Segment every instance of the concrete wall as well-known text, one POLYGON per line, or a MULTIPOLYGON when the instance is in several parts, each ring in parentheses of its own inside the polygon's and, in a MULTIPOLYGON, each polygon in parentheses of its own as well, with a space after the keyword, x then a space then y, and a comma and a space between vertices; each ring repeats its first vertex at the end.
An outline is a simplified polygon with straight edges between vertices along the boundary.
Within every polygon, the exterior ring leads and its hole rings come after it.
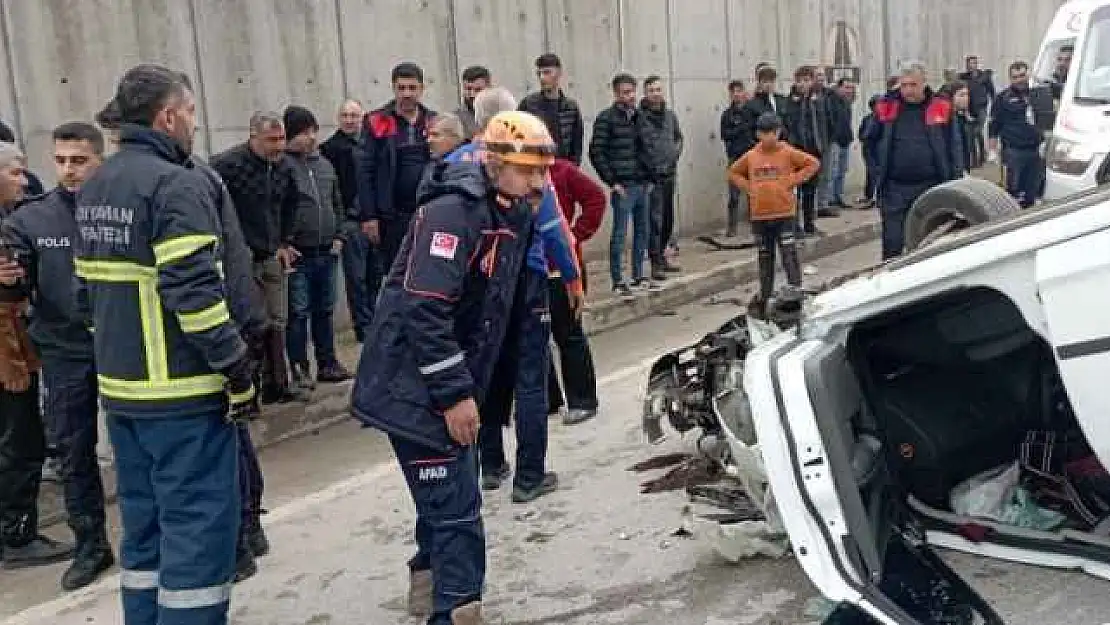
POLYGON ((16 127, 36 170, 50 179, 49 132, 60 121, 89 118, 110 95, 123 69, 140 61, 156 61, 186 70, 196 80, 201 97, 200 152, 219 150, 243 139, 250 111, 296 103, 311 107, 330 128, 337 103, 347 94, 376 105, 390 97, 389 69, 400 60, 416 60, 427 71, 427 101, 441 110, 457 107, 459 69, 477 62, 491 67, 498 81, 520 95, 537 87, 532 59, 548 49, 561 54, 568 73, 567 91, 580 100, 589 127, 595 112, 609 103, 608 81, 617 70, 664 75, 688 140, 680 177, 680 230, 705 229, 722 219, 724 158, 717 130, 720 111, 726 104, 725 84, 731 76, 750 80, 753 65, 767 59, 786 71, 802 63, 831 63, 838 22, 843 22, 864 82, 864 93, 874 92, 901 59, 922 59, 932 68, 959 67, 964 54, 978 53, 990 67, 1002 69, 1014 58, 1031 58, 1059 0, 624 0, 1 0, 4 45, 0 53, 0 116, 16 127))

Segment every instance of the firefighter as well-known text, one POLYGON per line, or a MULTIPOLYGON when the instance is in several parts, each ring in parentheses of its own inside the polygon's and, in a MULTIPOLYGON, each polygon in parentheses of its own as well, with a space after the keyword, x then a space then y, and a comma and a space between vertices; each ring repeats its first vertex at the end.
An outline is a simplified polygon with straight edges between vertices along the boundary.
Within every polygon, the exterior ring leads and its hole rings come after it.
POLYGON ((493 116, 481 138, 478 161, 439 164, 431 182, 423 187, 418 208, 400 252, 405 260, 394 264, 382 288, 373 324, 374 341, 365 343, 353 391, 352 411, 364 424, 387 432, 417 508, 417 555, 410 561, 409 612, 415 615, 430 614, 429 625, 480 625, 482 591, 485 575, 485 544, 475 445, 480 425, 478 406, 482 403, 503 342, 518 278, 525 267, 535 208, 541 200, 556 147, 543 121, 527 113, 510 111, 493 116))
POLYGON ((43 361, 44 418, 52 420, 58 442, 68 522, 74 533, 76 548, 74 561, 61 580, 62 589, 71 591, 88 585, 115 563, 106 533, 105 494, 96 452, 99 412, 92 336, 75 309, 72 285, 74 278, 72 244, 78 233, 74 215, 77 190, 101 163, 105 138, 91 123, 73 122, 60 125, 53 132, 55 166, 59 186, 42 196, 29 201, 14 212, 4 224, 3 238, 24 262, 34 312, 29 333, 43 361))
POLYGON ((247 347, 229 316, 225 284, 220 272, 220 221, 207 178, 191 164, 196 105, 193 93, 181 74, 157 65, 139 65, 124 73, 115 94, 120 116, 120 150, 88 179, 78 193, 76 215, 80 235, 74 244, 79 306, 92 324, 100 394, 116 459, 123 535, 120 548, 122 601, 125 625, 226 625, 235 558, 240 506, 237 478, 237 423, 258 410, 247 347))

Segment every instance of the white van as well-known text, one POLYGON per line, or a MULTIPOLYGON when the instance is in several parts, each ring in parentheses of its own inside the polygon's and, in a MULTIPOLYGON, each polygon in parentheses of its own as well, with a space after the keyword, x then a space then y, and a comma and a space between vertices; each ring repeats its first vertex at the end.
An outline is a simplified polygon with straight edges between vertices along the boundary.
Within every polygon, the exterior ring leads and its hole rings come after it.
POLYGON ((1061 56, 1072 56, 1071 67, 1063 83, 1054 117, 1042 125, 1051 130, 1046 147, 1046 200, 1065 197, 1110 181, 1110 82, 1110 0, 1072 0, 1060 8, 1046 34, 1033 69, 1035 81, 1059 88, 1058 63, 1061 56), (1069 46, 1074 51, 1073 56, 1067 54, 1069 46))

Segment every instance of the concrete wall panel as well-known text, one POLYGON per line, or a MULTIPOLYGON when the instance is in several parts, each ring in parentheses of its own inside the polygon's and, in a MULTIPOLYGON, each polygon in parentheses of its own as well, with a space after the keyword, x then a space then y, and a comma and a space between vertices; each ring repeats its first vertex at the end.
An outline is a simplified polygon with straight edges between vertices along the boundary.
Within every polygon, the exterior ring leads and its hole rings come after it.
POLYGON ((672 65, 676 79, 712 80, 727 81, 729 77, 728 66, 729 62, 727 45, 728 37, 728 23, 725 6, 726 0, 672 0, 669 4, 672 65))
POLYGON ((211 125, 212 149, 217 152, 245 139, 250 115, 254 110, 273 110, 280 113, 289 104, 300 104, 316 112, 324 123, 330 123, 343 90, 339 42, 335 36, 336 20, 333 3, 304 0, 197 0, 196 20, 199 41, 201 71, 210 90, 206 95, 211 125))
POLYGON ((622 13, 624 37, 623 52, 623 68, 641 80, 648 75, 654 74, 661 75, 669 85, 672 78, 670 69, 671 61, 668 44, 669 0, 622 0, 622 13))
POLYGON ((38 0, 34 2, 6 2, 4 6, 10 31, 10 43, 22 127, 20 131, 27 148, 32 168, 49 179, 53 170, 49 157, 51 130, 60 123, 73 120, 91 120, 113 93, 119 78, 128 67, 143 61, 161 63, 196 75, 188 3, 167 3, 154 0, 38 0))
POLYGON ((535 10, 537 3, 529 0, 454 0, 455 37, 460 71, 470 65, 476 64, 488 67, 494 75, 495 82, 511 90, 518 99, 538 88, 534 65, 535 58, 544 52, 545 14, 535 10))
POLYGON ((681 123, 685 138, 684 153, 679 164, 678 185, 679 214, 678 219, 680 231, 691 232, 724 223, 727 196, 726 175, 726 159, 719 136, 719 118, 726 101, 722 94, 721 80, 693 80, 683 79, 677 81, 673 102, 681 123))
POLYGON ((729 69, 730 79, 740 79, 750 86, 755 83, 754 66, 761 62, 767 62, 776 66, 780 72, 780 78, 785 78, 780 62, 779 35, 775 5, 761 0, 734 0, 726 4, 730 61, 729 69))
POLYGON ((610 105, 612 99, 610 82, 614 74, 623 68, 622 45, 620 34, 621 22, 620 0, 548 0, 546 17, 550 51, 559 55, 563 62, 566 79, 565 85, 567 92, 578 100, 588 129, 597 111, 610 105))
POLYGON ((453 110, 458 106, 459 98, 449 4, 443 0, 339 0, 342 40, 350 94, 362 100, 367 108, 377 107, 392 98, 390 75, 393 66, 402 61, 414 61, 424 69, 427 92, 424 100, 436 109, 453 110))

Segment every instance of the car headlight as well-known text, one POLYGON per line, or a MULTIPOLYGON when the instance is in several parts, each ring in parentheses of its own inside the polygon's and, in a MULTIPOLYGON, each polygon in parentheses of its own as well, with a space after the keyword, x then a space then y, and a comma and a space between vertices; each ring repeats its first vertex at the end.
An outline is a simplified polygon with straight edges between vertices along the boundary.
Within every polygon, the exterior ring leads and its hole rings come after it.
POLYGON ((1073 141, 1053 137, 1049 142, 1046 148, 1046 163, 1048 168, 1055 172, 1067 175, 1080 176, 1085 172, 1096 155, 1093 149, 1088 145, 1073 141))

